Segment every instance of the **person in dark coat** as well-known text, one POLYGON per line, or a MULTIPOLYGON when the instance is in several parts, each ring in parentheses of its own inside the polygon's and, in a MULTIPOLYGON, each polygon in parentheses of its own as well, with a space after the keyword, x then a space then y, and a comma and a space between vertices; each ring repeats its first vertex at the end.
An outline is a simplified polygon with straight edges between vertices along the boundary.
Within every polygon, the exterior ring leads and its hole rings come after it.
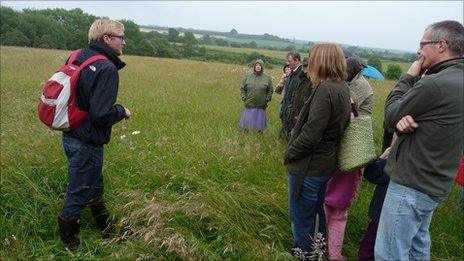
POLYGON ((294 92, 299 83, 300 79, 300 74, 302 70, 301 61, 301 55, 297 52, 288 52, 287 55, 287 62, 289 66, 292 70, 292 72, 287 81, 285 88, 285 92, 282 99, 281 108, 280 114, 282 123, 282 127, 280 135, 280 138, 284 140, 288 140, 290 136, 292 130, 294 126, 291 116, 291 109, 293 102, 294 92))
POLYGON ((112 126, 123 119, 131 118, 131 112, 123 106, 115 103, 117 98, 119 83, 118 70, 122 69, 126 64, 119 59, 125 44, 124 31, 124 24, 107 19, 98 19, 91 26, 89 30, 89 47, 82 50, 75 60, 77 66, 90 57, 97 55, 103 55, 108 59, 95 62, 83 69, 79 77, 76 92, 77 105, 80 109, 88 112, 87 118, 74 130, 63 133, 63 146, 68 162, 68 183, 64 205, 62 210, 58 217, 59 232, 63 246, 72 251, 78 250, 80 242, 77 236, 79 232, 79 221, 82 210, 88 205, 97 224, 102 231, 102 236, 106 237, 113 232, 114 227, 103 201, 103 193, 104 187, 102 171, 103 165, 103 145, 109 142, 112 126))
POLYGON ((298 80, 293 93, 292 101, 293 101, 288 110, 290 126, 295 126, 296 122, 297 122, 298 116, 304 104, 310 96, 312 89, 312 85, 310 80, 307 75, 308 69, 308 57, 305 57, 302 62, 302 69, 300 72, 298 80))
MULTIPOLYGON (((390 179, 384 170, 389 154, 390 154, 391 144, 387 144, 389 145, 380 156, 365 168, 363 175, 366 180, 376 185, 373 196, 371 200, 368 215, 370 219, 367 230, 365 233, 360 245, 358 252, 358 261, 374 261, 374 252, 375 240, 382 207, 388 187, 390 179)), ((396 139, 396 134, 392 138, 392 144, 396 139)))
POLYGON ((345 81, 346 77, 346 64, 342 49, 339 45, 326 43, 313 46, 310 53, 308 74, 314 87, 311 95, 302 108, 288 144, 285 154, 284 159, 288 174, 289 198, 289 212, 293 237, 294 253, 305 253, 309 255, 313 249, 313 241, 316 225, 316 216, 319 215, 319 232, 325 237, 325 219, 323 207, 326 184, 335 170, 337 165, 338 144, 349 121, 350 105, 350 95, 348 87, 345 81))

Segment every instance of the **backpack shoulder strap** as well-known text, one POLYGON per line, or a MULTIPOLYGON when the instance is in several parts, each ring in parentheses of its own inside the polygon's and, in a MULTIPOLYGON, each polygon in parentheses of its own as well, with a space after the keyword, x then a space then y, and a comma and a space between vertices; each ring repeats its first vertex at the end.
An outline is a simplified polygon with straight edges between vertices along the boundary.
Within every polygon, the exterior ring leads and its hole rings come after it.
POLYGON ((86 67, 95 62, 101 60, 108 60, 108 58, 106 56, 102 55, 96 55, 91 57, 86 60, 79 66, 81 70, 86 67))
POLYGON ((73 64, 79 54, 80 54, 81 50, 82 49, 76 49, 78 50, 74 50, 71 54, 68 60, 68 63, 66 64, 73 64))

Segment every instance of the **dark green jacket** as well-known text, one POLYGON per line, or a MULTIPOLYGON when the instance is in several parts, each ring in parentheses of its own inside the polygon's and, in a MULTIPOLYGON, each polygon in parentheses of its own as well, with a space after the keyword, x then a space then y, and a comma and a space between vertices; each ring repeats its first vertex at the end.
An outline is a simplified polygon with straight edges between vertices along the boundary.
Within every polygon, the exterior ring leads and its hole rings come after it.
POLYGON ((289 129, 294 126, 290 126, 289 120, 290 118, 290 107, 293 102, 293 93, 300 80, 300 79, 299 75, 302 70, 302 66, 300 65, 289 77, 287 82, 284 88, 284 96, 282 100, 281 108, 281 112, 280 113, 284 127, 289 129))
POLYGON ((309 98, 312 89, 312 85, 310 81, 307 77, 307 75, 302 69, 301 71, 294 89, 292 98, 293 102, 289 106, 288 111, 289 115, 288 120, 293 128, 296 124, 298 116, 305 102, 309 98))
POLYGON ((410 115, 418 123, 419 127, 409 134, 400 134, 397 141, 393 146, 385 170, 393 182, 418 190, 433 197, 438 197, 437 201, 449 194, 453 180, 457 171, 460 158, 463 154, 464 134, 463 118, 464 58, 458 58, 439 63, 428 69, 427 75, 422 78, 403 75, 387 98, 385 110, 385 117, 386 127, 395 128, 396 124, 403 116, 410 115))
POLYGON ((349 121, 350 105, 350 95, 348 87, 345 83, 324 82, 314 89, 312 94, 301 110, 299 118, 292 132, 292 135, 287 148, 284 162, 287 166, 287 171, 298 176, 329 176, 334 172, 338 165, 337 160, 338 145, 342 135, 349 121))
POLYGON ((269 101, 271 101, 273 90, 272 81, 270 77, 264 73, 260 74, 252 73, 245 78, 243 84, 241 88, 241 98, 244 102, 246 108, 266 108, 269 101))

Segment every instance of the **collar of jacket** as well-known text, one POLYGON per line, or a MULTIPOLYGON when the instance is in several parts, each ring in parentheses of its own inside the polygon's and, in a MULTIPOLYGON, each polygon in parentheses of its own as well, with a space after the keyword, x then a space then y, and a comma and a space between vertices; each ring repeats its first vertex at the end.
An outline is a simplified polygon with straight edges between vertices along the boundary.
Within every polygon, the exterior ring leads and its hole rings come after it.
POLYGON ((363 72, 362 70, 356 74, 352 79, 348 81, 348 78, 346 82, 349 83, 351 83, 357 80, 362 77, 363 77, 363 72))
POLYGON ((458 64, 464 65, 464 58, 460 57, 457 58, 449 59, 436 64, 431 67, 427 70, 426 75, 428 75, 436 73, 450 66, 458 64))
POLYGON ((100 42, 93 42, 89 45, 89 49, 93 50, 107 57, 116 67, 119 70, 125 67, 126 64, 120 60, 116 53, 110 48, 106 45, 100 42))
POLYGON ((304 70, 301 70, 299 74, 299 77, 302 78, 307 78, 307 73, 304 72, 304 70))
POLYGON ((302 65, 299 65, 296 69, 292 71, 292 75, 299 75, 300 71, 302 71, 302 65))

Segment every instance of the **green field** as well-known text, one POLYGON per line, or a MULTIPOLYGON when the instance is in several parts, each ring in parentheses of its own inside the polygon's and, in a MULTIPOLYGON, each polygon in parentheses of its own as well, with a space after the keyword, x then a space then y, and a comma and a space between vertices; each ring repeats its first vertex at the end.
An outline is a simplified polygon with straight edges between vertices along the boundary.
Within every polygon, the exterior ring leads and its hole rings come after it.
MULTIPOLYGON (((295 46, 298 50, 298 48, 306 47, 309 45, 305 44, 304 44, 288 42, 272 40, 264 40, 251 38, 247 39, 248 38, 242 38, 226 37, 225 39, 230 43, 234 42, 242 44, 243 43, 249 43, 253 41, 255 41, 259 47, 270 47, 281 48, 285 48, 291 45, 295 46)), ((214 37, 216 36, 212 35, 210 36, 214 37)))
POLYGON ((247 53, 257 52, 267 56, 281 59, 285 59, 286 57, 287 52, 283 51, 270 50, 264 49, 241 48, 232 47, 228 47, 212 45, 201 45, 203 46, 207 49, 221 51, 226 52, 243 53, 247 53))
MULTIPOLYGON (((290 226, 287 214, 287 178, 282 161, 285 145, 278 141, 280 96, 275 95, 268 109, 268 130, 262 134, 242 132, 237 126, 243 106, 240 99, 240 84, 250 69, 244 66, 183 60, 130 56, 121 57, 128 65, 120 73, 119 102, 133 111, 133 118, 115 125, 111 141, 105 150, 105 196, 108 208, 115 215, 121 235, 108 240, 101 239, 88 209, 84 211, 81 222, 81 249, 76 253, 69 253, 63 250, 58 240, 56 218, 62 206, 66 183, 66 162, 61 143, 61 134, 47 129, 37 118, 36 106, 44 83, 55 69, 63 64, 70 52, 64 51, 10 47, 1 47, 1 151, 0 260, 54 259, 147 260, 157 259, 188 260, 292 260, 288 252, 292 244, 290 226)), ((464 217, 458 207, 458 187, 454 186, 452 193, 437 209, 431 225, 432 243, 433 260, 464 260, 464 217)), ((349 259, 355 259, 359 243, 368 223, 367 211, 373 188, 364 181, 350 211, 344 249, 349 259)), ((375 92, 374 123, 376 146, 380 147, 384 99, 394 83, 390 81, 370 81, 375 92)), ((266 72, 272 75, 275 84, 281 71, 277 68, 266 72)))

